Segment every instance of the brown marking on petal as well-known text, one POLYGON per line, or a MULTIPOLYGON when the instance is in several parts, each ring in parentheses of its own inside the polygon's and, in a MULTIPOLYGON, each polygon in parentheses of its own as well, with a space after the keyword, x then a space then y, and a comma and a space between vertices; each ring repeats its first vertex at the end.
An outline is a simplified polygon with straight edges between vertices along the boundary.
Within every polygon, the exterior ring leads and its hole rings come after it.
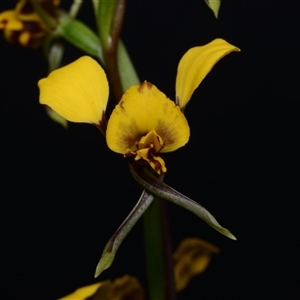
POLYGON ((152 160, 149 159, 151 162, 154 166, 154 168, 153 168, 157 174, 162 175, 160 174, 164 174, 162 167, 163 166, 159 163, 160 162, 154 159, 150 159, 152 160))
POLYGON ((149 82, 147 82, 146 80, 140 84, 138 90, 140 93, 144 93, 145 89, 151 89, 153 85, 149 82))
POLYGON ((138 138, 140 139, 135 139, 133 146, 126 148, 125 152, 124 157, 132 156, 139 164, 145 166, 150 165, 153 170, 159 175, 165 174, 166 170, 165 163, 161 157, 155 155, 163 148, 163 144, 158 150, 157 148, 155 136, 160 145, 163 141, 160 136, 158 136, 154 129, 148 133, 138 138))
POLYGON ((169 129, 165 124, 163 121, 160 121, 158 125, 157 133, 162 139, 164 143, 164 145, 170 145, 174 143, 174 138, 169 129))
POLYGON ((4 29, 6 26, 8 22, 8 20, 2 20, 0 23, 0 29, 4 29))
POLYGON ((120 108, 123 110, 125 110, 124 106, 124 102, 122 99, 119 103, 120 108))

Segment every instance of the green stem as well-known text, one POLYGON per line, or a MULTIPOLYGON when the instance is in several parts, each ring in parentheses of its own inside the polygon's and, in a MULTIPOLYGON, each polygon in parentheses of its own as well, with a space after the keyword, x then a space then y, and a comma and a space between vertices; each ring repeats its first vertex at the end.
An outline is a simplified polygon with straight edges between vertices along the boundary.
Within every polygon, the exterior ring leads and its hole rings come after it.
POLYGON ((165 204, 164 200, 157 197, 156 196, 150 207, 146 211, 143 216, 144 233, 145 255, 147 274, 149 297, 150 300, 165 299, 172 300, 176 299, 176 296, 174 286, 174 279, 171 247, 169 230, 165 210, 165 204))
POLYGON ((69 14, 72 18, 76 18, 77 14, 78 14, 80 9, 83 2, 84 1, 78 1, 74 0, 70 8, 69 13, 69 14))

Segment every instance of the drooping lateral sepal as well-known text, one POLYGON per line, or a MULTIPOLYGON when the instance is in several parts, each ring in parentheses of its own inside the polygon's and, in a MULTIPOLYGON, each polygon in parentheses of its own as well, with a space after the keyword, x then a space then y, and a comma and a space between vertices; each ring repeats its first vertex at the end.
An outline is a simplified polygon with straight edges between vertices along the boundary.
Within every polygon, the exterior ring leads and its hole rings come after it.
POLYGON ((141 196, 135 206, 123 222, 110 239, 106 245, 104 249, 101 257, 96 269, 95 273, 95 277, 98 277, 102 272, 110 267, 121 244, 127 235, 152 202, 154 198, 154 196, 146 190, 144 190, 141 195, 141 196))
POLYGON ((150 192, 156 195, 182 207, 192 212, 217 231, 231 239, 236 240, 236 237, 227 229, 221 226, 213 216, 202 206, 193 200, 175 190, 151 174, 149 170, 145 168, 141 168, 132 162, 129 165, 130 170, 135 180, 144 188, 150 192))

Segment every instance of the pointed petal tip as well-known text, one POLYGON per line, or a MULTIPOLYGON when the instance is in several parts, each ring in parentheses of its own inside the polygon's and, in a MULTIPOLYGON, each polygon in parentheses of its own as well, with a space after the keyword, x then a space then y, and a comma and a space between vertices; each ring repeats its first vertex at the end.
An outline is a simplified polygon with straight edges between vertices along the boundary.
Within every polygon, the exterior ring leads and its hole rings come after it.
POLYGON ((176 99, 179 98, 179 105, 182 110, 189 101, 195 89, 196 89, 218 61, 227 55, 232 52, 240 52, 241 50, 237 47, 220 38, 218 38, 203 46, 194 47, 190 49, 184 54, 179 63, 178 68, 176 80, 176 99))
POLYGON ((214 224, 210 224, 214 229, 223 235, 232 240, 237 240, 237 239, 227 228, 223 227, 217 222, 214 224))
POLYGON ((96 270, 94 276, 95 278, 99 276, 102 272, 110 267, 114 259, 115 255, 113 253, 107 252, 108 253, 104 253, 101 258, 97 265, 96 270))
POLYGON ((237 239, 233 234, 229 232, 229 236, 228 234, 227 237, 235 241, 237 241, 237 239))

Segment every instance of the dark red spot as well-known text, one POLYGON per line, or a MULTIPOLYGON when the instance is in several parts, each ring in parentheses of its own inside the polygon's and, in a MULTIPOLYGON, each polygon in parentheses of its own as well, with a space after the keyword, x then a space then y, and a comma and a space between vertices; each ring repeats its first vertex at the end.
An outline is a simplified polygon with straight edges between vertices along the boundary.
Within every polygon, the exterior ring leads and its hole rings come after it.
POLYGON ((0 27, 2 29, 4 29, 6 26, 8 22, 8 20, 3 20, 2 22, 1 20, 0 27))
POLYGON ((138 91, 141 93, 143 93, 145 89, 151 89, 153 85, 149 82, 145 81, 139 85, 138 91))
POLYGON ((123 100, 119 102, 120 108, 124 110, 125 110, 124 105, 124 101, 123 100))

